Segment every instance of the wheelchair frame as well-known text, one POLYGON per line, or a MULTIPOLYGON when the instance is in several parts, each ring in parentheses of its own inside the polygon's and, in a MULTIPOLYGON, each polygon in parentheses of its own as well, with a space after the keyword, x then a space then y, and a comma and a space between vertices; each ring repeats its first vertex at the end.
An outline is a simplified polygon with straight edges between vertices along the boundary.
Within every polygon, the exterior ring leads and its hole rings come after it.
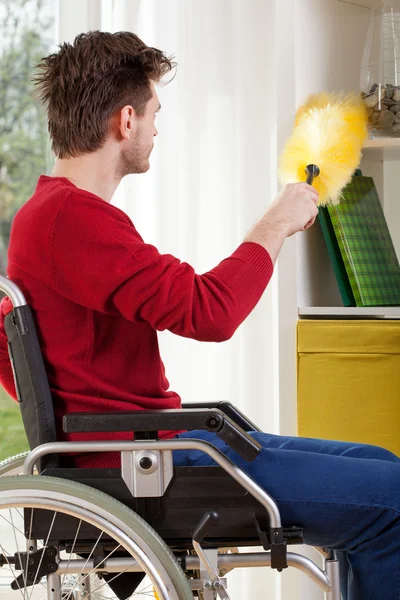
MULTIPOLYGON (((205 429, 216 432, 224 441, 248 460, 253 460, 258 455, 259 445, 246 432, 257 428, 229 403, 184 404, 182 410, 141 411, 133 413, 101 414, 86 413, 65 415, 62 426, 66 432, 111 431, 135 431, 135 441, 115 442, 57 442, 39 431, 33 437, 27 425, 33 419, 24 417, 24 410, 36 414, 37 407, 28 406, 26 401, 20 405, 31 449, 23 464, 23 474, 31 476, 36 465, 39 473, 63 476, 63 470, 53 458, 70 452, 121 452, 121 476, 133 498, 150 500, 164 497, 174 477, 172 450, 198 450, 207 454, 265 510, 268 516, 269 532, 260 532, 260 544, 270 552, 252 552, 229 554, 217 551, 221 546, 206 542, 216 523, 215 511, 205 511, 203 517, 192 532, 191 541, 196 555, 187 555, 179 559, 183 569, 200 571, 200 579, 191 583, 192 589, 203 589, 203 600, 213 600, 217 596, 229 599, 221 575, 235 568, 267 566, 280 570, 290 566, 301 570, 325 591, 326 600, 340 600, 339 581, 339 565, 332 552, 317 548, 325 560, 325 572, 311 560, 296 553, 287 552, 287 542, 278 507, 273 498, 248 475, 211 444, 202 440, 188 439, 154 440, 160 429, 205 429)), ((28 357, 36 347, 36 354, 28 368, 40 370, 43 366, 34 362, 39 358, 43 361, 34 326, 24 295, 17 285, 0 275, 0 289, 10 298, 13 305, 12 320, 19 337, 34 334, 34 340, 26 353, 28 357)), ((134 572, 140 570, 138 563, 129 558, 108 558, 102 567, 110 573, 123 571, 134 572)), ((21 391, 18 382, 18 369, 11 345, 8 329, 10 355, 18 397, 21 391)), ((65 573, 67 568, 66 561, 59 561, 57 574, 65 573)), ((32 397, 35 403, 43 390, 40 385, 32 397)), ((75 560, 76 568, 84 566, 75 560)))

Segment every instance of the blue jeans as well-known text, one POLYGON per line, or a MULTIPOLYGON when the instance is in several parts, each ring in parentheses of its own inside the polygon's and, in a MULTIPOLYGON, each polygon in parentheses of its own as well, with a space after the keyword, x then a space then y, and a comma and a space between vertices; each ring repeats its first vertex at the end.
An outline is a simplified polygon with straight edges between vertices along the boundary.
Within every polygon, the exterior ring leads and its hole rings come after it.
MULTIPOLYGON (((202 431, 192 431, 181 434, 177 438, 197 438, 211 442, 262 486, 276 501, 280 510, 283 526, 296 525, 304 527, 304 542, 309 545, 334 549, 340 563, 342 600, 400 600, 400 459, 389 451, 376 446, 324 440, 281 436, 256 432, 250 433, 263 446, 259 455, 253 462, 248 463, 214 434, 202 431)), ((174 464, 178 466, 205 465, 216 464, 209 456, 199 451, 183 451, 174 451, 174 464)))

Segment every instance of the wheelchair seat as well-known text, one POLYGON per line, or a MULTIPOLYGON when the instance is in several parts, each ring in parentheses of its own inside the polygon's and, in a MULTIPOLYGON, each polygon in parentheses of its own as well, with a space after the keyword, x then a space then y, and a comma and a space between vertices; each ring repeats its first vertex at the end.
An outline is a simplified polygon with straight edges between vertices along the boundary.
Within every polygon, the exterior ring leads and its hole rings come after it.
MULTIPOLYGON (((265 549, 270 549, 268 538, 268 519, 265 509, 220 467, 206 467, 175 467, 175 473, 171 483, 162 497, 141 499, 132 496, 121 476, 120 469, 83 469, 69 468, 47 469, 41 474, 48 476, 60 477, 82 483, 111 495, 133 510, 149 523, 168 545, 177 549, 192 549, 193 533, 206 511, 212 510, 218 514, 219 519, 202 542, 204 546, 222 548, 260 546, 262 543, 265 549)), ((302 529, 294 526, 284 528, 284 538, 287 544, 302 544, 302 529)), ((48 522, 43 522, 33 531, 44 534, 48 527, 48 522)), ((63 538, 68 530, 67 522, 64 531, 57 530, 58 534, 63 538)))

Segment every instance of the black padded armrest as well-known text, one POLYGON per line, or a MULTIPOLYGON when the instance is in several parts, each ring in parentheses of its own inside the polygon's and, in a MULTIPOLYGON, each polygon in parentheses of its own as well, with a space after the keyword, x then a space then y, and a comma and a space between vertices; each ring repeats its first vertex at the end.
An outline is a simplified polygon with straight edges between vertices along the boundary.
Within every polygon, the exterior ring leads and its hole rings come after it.
POLYGON ((256 431, 261 432, 262 430, 252 422, 238 409, 231 402, 225 401, 218 401, 216 402, 212 402, 186 403, 182 403, 182 408, 187 409, 195 408, 202 409, 209 409, 211 408, 220 410, 246 431, 256 431))
POLYGON ((154 432, 162 430, 205 430, 214 432, 234 450, 250 462, 258 456, 261 448, 257 441, 250 436, 238 425, 220 410, 216 409, 201 410, 197 409, 166 409, 162 410, 143 410, 132 412, 86 413, 71 413, 63 417, 63 429, 66 433, 113 432, 131 431, 136 432, 154 432))

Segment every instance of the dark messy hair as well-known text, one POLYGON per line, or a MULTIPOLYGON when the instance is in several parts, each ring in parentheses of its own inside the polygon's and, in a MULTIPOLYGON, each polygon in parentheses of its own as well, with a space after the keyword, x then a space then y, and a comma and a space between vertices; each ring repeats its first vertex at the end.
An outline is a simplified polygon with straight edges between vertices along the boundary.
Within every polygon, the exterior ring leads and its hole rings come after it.
POLYGON ((36 97, 46 105, 48 116, 48 127, 54 153, 59 158, 70 158, 99 149, 104 143, 107 136, 109 120, 113 114, 127 104, 131 105, 138 116, 142 116, 151 97, 151 82, 159 82, 165 74, 175 68, 176 64, 160 50, 147 46, 141 39, 131 32, 112 33, 96 31, 92 31, 77 36, 72 44, 64 43, 59 47, 59 51, 41 59, 37 66, 38 72, 33 78, 36 88, 36 97))

